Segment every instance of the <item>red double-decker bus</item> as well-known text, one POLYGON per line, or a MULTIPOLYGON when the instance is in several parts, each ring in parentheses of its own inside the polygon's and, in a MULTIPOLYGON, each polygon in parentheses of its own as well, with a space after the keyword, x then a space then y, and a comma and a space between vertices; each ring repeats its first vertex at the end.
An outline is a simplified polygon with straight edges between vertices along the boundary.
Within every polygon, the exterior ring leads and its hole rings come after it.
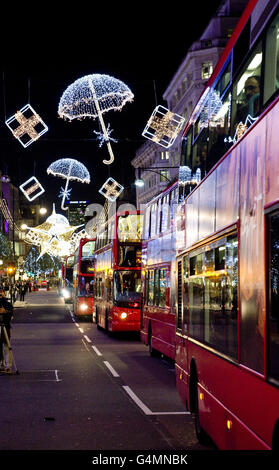
POLYGON ((176 295, 175 275, 176 251, 176 226, 175 222, 178 199, 178 184, 176 182, 158 196, 154 198, 146 205, 144 213, 144 233, 142 249, 142 271, 143 293, 143 304, 141 338, 144 344, 148 345, 150 354, 153 355, 160 353, 174 360, 175 356, 175 321, 176 305, 175 301, 176 295))
POLYGON ((74 259, 74 255, 70 255, 65 258, 65 259, 62 266, 62 277, 61 290, 61 294, 64 299, 65 303, 71 303, 73 299, 73 275, 74 259))
POLYGON ((140 331, 141 319, 141 263, 142 241, 142 222, 143 216, 140 211, 118 211, 103 224, 99 226, 97 230, 96 249, 96 280, 94 300, 93 319, 97 326, 111 332, 120 331, 140 331))
POLYGON ((278 129, 279 111, 278 80, 279 76, 279 18, 278 1, 250 1, 247 6, 185 130, 184 139, 186 144, 182 163, 195 172, 199 166, 203 179, 187 196, 183 205, 186 223, 184 246, 177 254, 177 309, 175 366, 177 387, 182 400, 195 415, 197 436, 202 443, 210 436, 219 449, 258 450, 279 449, 279 207, 279 170, 278 159, 279 137, 278 129))
POLYGON ((93 299, 95 276, 95 247, 96 239, 81 238, 79 245, 75 252, 74 257, 73 280, 73 312, 75 316, 92 319, 93 299))

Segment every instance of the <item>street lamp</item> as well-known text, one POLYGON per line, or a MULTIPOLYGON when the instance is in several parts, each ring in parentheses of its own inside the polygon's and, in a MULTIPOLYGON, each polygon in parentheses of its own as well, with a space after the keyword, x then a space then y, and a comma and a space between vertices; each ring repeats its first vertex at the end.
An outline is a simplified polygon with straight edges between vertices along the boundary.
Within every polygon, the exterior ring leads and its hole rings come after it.
POLYGON ((47 209, 45 207, 41 207, 39 211, 41 215, 43 215, 47 213, 47 209))
POLYGON ((172 182, 166 175, 160 172, 160 170, 174 168, 181 168, 177 166, 172 166, 174 167, 159 167, 155 170, 152 166, 151 168, 147 167, 140 167, 136 168, 136 175, 137 175, 136 179, 134 183, 137 187, 143 187, 145 183, 144 184, 144 180, 141 177, 141 170, 153 172, 160 175, 160 177, 164 178, 165 180, 171 184, 172 182))

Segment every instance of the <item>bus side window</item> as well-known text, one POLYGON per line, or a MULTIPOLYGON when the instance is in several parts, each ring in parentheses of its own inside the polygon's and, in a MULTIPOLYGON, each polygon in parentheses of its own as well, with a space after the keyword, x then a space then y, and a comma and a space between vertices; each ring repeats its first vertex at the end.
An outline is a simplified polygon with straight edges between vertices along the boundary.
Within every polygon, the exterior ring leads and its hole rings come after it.
POLYGON ((279 86, 279 15, 277 15, 267 31, 266 43, 265 60, 265 66, 264 89, 264 103, 266 103, 271 96, 278 90, 279 86))
POLYGON ((260 43, 249 59, 245 67, 242 71, 235 83, 233 91, 233 104, 232 111, 233 133, 241 121, 244 124, 248 116, 252 118, 256 117, 260 111, 261 99, 261 79, 262 55, 262 45, 260 43))

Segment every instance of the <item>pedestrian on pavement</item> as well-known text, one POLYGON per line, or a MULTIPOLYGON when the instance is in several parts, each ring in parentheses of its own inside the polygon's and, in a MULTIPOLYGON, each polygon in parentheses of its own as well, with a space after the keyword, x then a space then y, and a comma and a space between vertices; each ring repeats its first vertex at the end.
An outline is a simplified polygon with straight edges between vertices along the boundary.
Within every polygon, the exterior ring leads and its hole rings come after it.
POLYGON ((26 290, 25 285, 22 283, 19 287, 20 301, 24 301, 25 294, 26 290))
POLYGON ((5 298, 5 293, 2 289, 0 292, 0 323, 1 327, 0 344, 0 371, 8 373, 12 373, 12 353, 10 348, 7 343, 6 336, 4 330, 4 326, 10 343, 11 341, 11 321, 13 317, 13 307, 11 303, 5 298))

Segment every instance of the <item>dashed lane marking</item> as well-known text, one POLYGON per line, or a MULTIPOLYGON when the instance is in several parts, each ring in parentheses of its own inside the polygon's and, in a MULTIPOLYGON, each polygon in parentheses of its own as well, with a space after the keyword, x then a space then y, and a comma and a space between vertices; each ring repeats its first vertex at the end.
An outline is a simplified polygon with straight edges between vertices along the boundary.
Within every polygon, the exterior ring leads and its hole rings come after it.
POLYGON ((98 349, 96 346, 92 345, 92 348, 98 356, 102 356, 102 354, 98 349))
POLYGON ((119 375, 111 365, 108 361, 103 361, 106 366, 110 371, 114 377, 120 377, 119 375))

